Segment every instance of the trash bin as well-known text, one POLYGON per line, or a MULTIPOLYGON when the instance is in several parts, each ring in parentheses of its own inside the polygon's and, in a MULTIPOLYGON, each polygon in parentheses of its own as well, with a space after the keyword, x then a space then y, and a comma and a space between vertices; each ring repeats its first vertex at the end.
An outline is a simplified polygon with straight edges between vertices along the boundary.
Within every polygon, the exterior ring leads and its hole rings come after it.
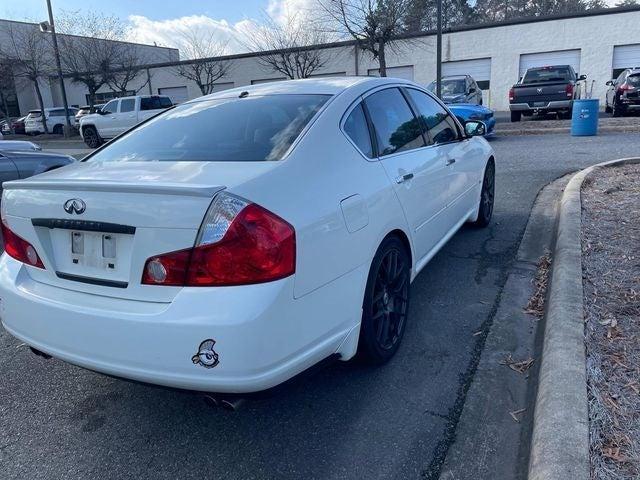
POLYGON ((599 110, 599 99, 581 99, 579 100, 574 100, 573 105, 572 117, 571 134, 574 136, 591 136, 597 134, 599 110))

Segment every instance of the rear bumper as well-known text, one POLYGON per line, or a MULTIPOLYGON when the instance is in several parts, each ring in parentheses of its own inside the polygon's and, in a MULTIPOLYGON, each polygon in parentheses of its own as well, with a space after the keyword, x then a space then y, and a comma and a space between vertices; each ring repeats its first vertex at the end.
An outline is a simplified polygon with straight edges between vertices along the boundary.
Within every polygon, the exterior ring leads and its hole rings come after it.
POLYGON ((546 103, 545 105, 532 107, 527 103, 516 103, 510 104, 510 111, 529 111, 533 112, 538 111, 554 111, 559 110, 568 109, 572 108, 573 100, 564 100, 562 101, 551 101, 546 103))
POLYGON ((355 271, 298 300, 293 298, 294 277, 259 285, 211 289, 203 288, 184 288, 171 303, 142 302, 92 295, 35 282, 29 275, 26 266, 3 254, 0 263, 0 315, 6 331, 34 348, 73 364, 107 374, 143 382, 193 390, 232 393, 254 392, 278 385, 332 354, 339 353, 346 359, 354 354, 354 343, 344 341, 358 330, 360 316, 359 277, 366 278, 366 273, 355 271), (198 355, 202 343, 209 339, 216 340, 213 349, 218 356, 218 363, 212 367, 205 366, 206 358, 198 355))

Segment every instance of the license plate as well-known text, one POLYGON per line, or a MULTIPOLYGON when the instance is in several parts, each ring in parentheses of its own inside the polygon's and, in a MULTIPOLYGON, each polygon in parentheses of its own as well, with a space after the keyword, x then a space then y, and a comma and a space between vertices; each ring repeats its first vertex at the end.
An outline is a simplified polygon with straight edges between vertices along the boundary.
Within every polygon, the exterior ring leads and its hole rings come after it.
POLYGON ((534 102, 534 106, 537 107, 543 107, 547 105, 547 102, 534 102))
POLYGON ((82 266, 101 268, 108 270, 115 270, 117 263, 117 236, 113 234, 78 231, 71 231, 71 258, 72 264, 82 266))

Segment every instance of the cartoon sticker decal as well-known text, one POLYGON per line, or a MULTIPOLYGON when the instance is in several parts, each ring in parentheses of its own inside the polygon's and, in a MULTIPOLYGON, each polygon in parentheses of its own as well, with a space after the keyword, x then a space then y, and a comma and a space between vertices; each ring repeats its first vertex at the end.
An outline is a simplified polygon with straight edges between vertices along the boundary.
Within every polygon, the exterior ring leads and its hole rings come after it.
POLYGON ((203 341, 200 345, 198 349, 198 353, 194 355, 191 359, 194 364, 197 365, 199 364, 206 368, 212 368, 216 367, 219 363, 219 357, 217 353, 213 349, 214 344, 215 346, 216 341, 212 339, 208 339, 203 341))

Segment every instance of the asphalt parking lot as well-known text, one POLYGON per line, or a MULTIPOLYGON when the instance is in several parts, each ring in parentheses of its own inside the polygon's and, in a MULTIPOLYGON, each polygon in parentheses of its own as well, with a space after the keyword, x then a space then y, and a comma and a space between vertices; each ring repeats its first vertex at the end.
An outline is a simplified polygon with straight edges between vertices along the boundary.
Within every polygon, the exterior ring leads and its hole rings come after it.
POLYGON ((463 228, 420 274, 413 285, 411 311, 404 342, 397 356, 388 365, 377 369, 339 362, 308 379, 293 383, 278 395, 249 402, 241 411, 233 413, 207 407, 201 396, 135 384, 94 374, 58 361, 39 358, 0 328, 0 478, 5 480, 31 478, 214 478, 218 479, 315 478, 437 478, 473 373, 473 366, 483 346, 474 333, 491 325, 495 309, 537 193, 547 183, 564 174, 604 160, 640 155, 640 134, 611 134, 582 138, 554 135, 496 137, 492 142, 497 158, 496 205, 493 223, 485 230, 463 228))

